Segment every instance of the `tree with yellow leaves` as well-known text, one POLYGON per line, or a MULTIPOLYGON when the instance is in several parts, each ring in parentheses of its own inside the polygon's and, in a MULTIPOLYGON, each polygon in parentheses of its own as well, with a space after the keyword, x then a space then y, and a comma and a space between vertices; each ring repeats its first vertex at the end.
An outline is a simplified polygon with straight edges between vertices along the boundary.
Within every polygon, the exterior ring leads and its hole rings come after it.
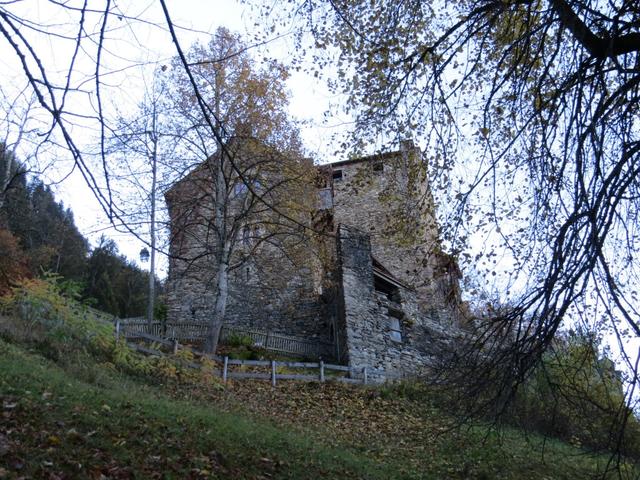
POLYGON ((210 311, 201 313, 210 327, 205 349, 209 352, 215 351, 225 314, 229 292, 229 275, 266 249, 283 252, 287 258, 292 259, 292 248, 304 241, 306 225, 311 207, 305 189, 311 185, 312 165, 303 158, 297 129, 288 118, 285 82, 288 70, 274 61, 260 66, 250 57, 242 40, 224 28, 219 28, 207 45, 195 45, 184 57, 175 59, 170 77, 178 120, 182 125, 182 160, 195 159, 198 164, 192 172, 176 184, 167 194, 172 226, 170 279, 178 283, 180 276, 195 275, 206 285, 213 299, 210 311))

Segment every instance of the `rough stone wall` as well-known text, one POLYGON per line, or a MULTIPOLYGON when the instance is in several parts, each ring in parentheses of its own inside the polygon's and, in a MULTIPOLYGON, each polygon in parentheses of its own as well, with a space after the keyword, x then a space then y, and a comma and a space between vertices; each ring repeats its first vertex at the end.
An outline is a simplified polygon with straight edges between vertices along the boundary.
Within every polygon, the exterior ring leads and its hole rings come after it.
MULTIPOLYGON (((330 341, 332 319, 335 309, 321 293, 319 282, 323 275, 314 239, 299 235, 280 235, 252 229, 247 234, 241 227, 235 243, 232 264, 236 266, 229 273, 229 293, 225 318, 225 325, 304 337, 326 342, 330 341)), ((208 170, 202 167, 178 182, 166 196, 171 219, 170 266, 167 288, 169 323, 208 323, 215 302, 216 278, 215 250, 217 246, 211 223, 213 217, 212 200, 212 180, 208 170)), ((266 221, 263 228, 269 228, 266 221)))
MULTIPOLYGON (((260 284, 260 279, 251 285, 239 278, 242 274, 234 274, 229 284, 229 292, 224 325, 242 328, 304 337, 330 343, 330 308, 320 296, 308 293, 305 288, 278 288, 260 284)), ((215 279, 211 278, 210 282, 204 282, 194 274, 186 274, 170 282, 168 302, 170 306, 168 323, 208 323, 214 304, 215 279)), ((303 283, 303 278, 291 275, 287 284, 303 283)), ((252 273, 258 279, 259 275, 252 273)))
POLYGON ((230 279, 230 292, 224 324, 250 329, 300 336, 325 342, 330 342, 330 308, 327 302, 319 293, 311 274, 313 262, 309 262, 305 265, 295 264, 275 249, 266 247, 254 255, 250 261, 232 272, 230 279))
POLYGON ((424 374, 439 351, 447 343, 450 333, 441 324, 442 319, 420 313, 414 292, 407 289, 401 289, 391 298, 387 295, 374 289, 373 284, 373 269, 370 252, 370 243, 367 235, 352 228, 341 226, 339 230, 339 248, 341 276, 343 287, 343 314, 345 342, 348 350, 348 363, 355 375, 362 375, 362 367, 366 366, 370 377, 374 380, 382 380, 399 376, 424 374), (402 338, 393 335, 392 319, 398 320, 402 338))
POLYGON ((212 294, 214 286, 214 265, 207 246, 208 240, 207 222, 211 211, 211 182, 206 166, 203 165, 174 185, 166 195, 170 218, 170 240, 169 273, 166 286, 168 311, 167 318, 170 323, 206 322, 207 318, 206 313, 213 304, 212 294))
POLYGON ((440 308, 451 308, 459 299, 456 287, 459 273, 452 258, 442 252, 434 213, 435 209, 423 160, 420 151, 410 142, 404 142, 400 151, 332 164, 333 211, 335 224, 352 226, 370 235, 373 256, 397 278, 417 291, 418 303, 424 313, 434 306, 440 308))

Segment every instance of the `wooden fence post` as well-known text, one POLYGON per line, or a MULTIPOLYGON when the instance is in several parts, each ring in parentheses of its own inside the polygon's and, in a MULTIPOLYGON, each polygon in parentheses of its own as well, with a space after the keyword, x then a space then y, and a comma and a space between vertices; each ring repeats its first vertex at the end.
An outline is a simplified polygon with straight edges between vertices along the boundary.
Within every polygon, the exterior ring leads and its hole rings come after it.
POLYGON ((324 382, 325 380, 324 363, 321 359, 320 361, 320 365, 319 369, 320 369, 319 375, 320 379, 320 382, 324 382))
POLYGON ((172 351, 173 349, 173 353, 175 356, 178 352, 179 344, 177 339, 174 339, 173 342, 172 351))
POLYGON ((226 383, 227 381, 228 369, 228 356, 225 356, 224 358, 223 371, 222 378, 223 376, 223 383, 226 383))
POLYGON ((363 382, 366 386, 368 380, 367 371, 367 366, 363 367, 363 382))
POLYGON ((271 363, 271 376, 272 386, 276 387, 276 364, 275 360, 272 360, 271 363))

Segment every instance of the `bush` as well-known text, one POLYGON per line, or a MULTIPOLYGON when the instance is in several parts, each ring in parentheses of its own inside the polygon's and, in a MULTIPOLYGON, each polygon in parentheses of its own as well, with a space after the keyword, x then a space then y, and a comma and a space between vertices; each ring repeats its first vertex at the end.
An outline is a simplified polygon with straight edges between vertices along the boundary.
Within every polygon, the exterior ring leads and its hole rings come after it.
POLYGON ((229 358, 236 360, 258 360, 258 355, 251 350, 247 349, 239 349, 241 350, 236 350, 229 352, 229 358))
POLYGON ((168 357, 146 357, 138 354, 129 348, 124 340, 115 340, 113 324, 103 320, 80 303, 63 295, 60 287, 61 277, 50 275, 43 279, 23 280, 7 294, 0 298, 0 325, 3 335, 14 341, 26 342, 37 348, 43 355, 55 361, 65 361, 76 358, 76 352, 86 352, 92 355, 94 361, 112 365, 119 370, 135 375, 150 376, 155 380, 162 379, 173 379, 191 383, 214 382, 209 372, 211 365, 203 365, 201 370, 184 367, 184 362, 193 360, 192 356, 182 352, 174 358, 168 357))
POLYGON ((154 319, 162 322, 166 322, 167 318, 168 310, 167 304, 161 301, 159 301, 154 304, 154 319))
POLYGON ((246 335, 238 334, 230 334, 225 343, 232 347, 249 347, 253 346, 253 340, 250 336, 246 335))
POLYGON ((541 365, 519 392, 511 414, 518 424, 562 439, 579 446, 587 447, 593 450, 616 450, 620 444, 625 454, 636 458, 640 458, 640 423, 626 404, 623 382, 612 361, 598 353, 597 344, 587 337, 573 337, 556 346, 553 352, 546 355, 541 365))
POLYGON ((9 230, 4 229, 0 229, 0 252, 3 252, 0 256, 0 295, 10 292, 10 287, 22 278, 29 275, 29 270, 27 264, 27 259, 16 238, 9 230))

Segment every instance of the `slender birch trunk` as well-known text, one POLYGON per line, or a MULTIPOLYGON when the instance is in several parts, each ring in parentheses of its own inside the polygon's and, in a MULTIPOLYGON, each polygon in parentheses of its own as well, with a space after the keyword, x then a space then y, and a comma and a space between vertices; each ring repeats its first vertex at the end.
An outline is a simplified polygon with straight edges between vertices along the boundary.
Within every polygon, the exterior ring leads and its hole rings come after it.
MULTIPOLYGON (((228 293, 228 272, 229 262, 228 259, 220 262, 218 266, 216 290, 216 297, 213 314, 210 325, 210 329, 205 347, 206 353, 215 353, 219 340, 221 330, 225 316, 228 293)), ((228 258, 228 252, 224 255, 228 258)))
POLYGON ((215 353, 217 346, 222 325, 224 320, 228 295, 228 280, 231 246, 231 242, 227 234, 227 221, 226 214, 227 190, 224 175, 224 160, 225 152, 221 150, 220 156, 216 164, 214 222, 217 240, 216 251, 216 285, 214 310, 210 323, 210 328, 204 350, 208 353, 215 353))
POLYGON ((150 232, 151 242, 149 282, 149 293, 147 317, 149 333, 152 333, 152 327, 154 319, 155 285, 155 263, 156 245, 155 226, 156 204, 157 162, 157 151, 158 143, 156 117, 157 117, 156 102, 153 103, 152 134, 152 183, 150 197, 151 208, 150 217, 150 232))
POLYGON ((5 158, 4 171, 1 175, 0 180, 0 208, 2 208, 4 204, 9 185, 11 181, 12 168, 13 164, 13 157, 8 151, 5 146, 5 149, 0 152, 5 158))
MULTIPOLYGON (((210 326, 205 346, 205 353, 215 353, 225 315, 228 295, 228 280, 231 246, 231 241, 227 233, 227 188, 225 177, 226 152, 222 145, 219 146, 220 153, 215 166, 214 225, 217 241, 215 258, 216 262, 216 285, 214 311, 210 321, 210 326)), ((215 70, 215 104, 216 120, 220 120, 220 91, 222 84, 218 71, 215 70)), ((224 133, 219 130, 219 134, 224 133)))

